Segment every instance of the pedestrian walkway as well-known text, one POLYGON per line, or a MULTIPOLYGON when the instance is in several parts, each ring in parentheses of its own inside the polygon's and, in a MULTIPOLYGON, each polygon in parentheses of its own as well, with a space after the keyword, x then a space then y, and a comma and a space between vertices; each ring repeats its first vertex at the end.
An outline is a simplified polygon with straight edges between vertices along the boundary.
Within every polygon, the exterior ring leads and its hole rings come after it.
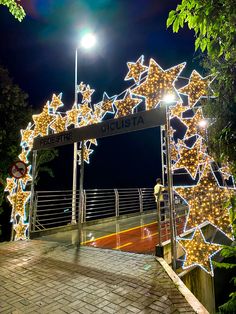
POLYGON ((72 245, 39 240, 0 243, 0 313, 4 314, 51 313, 61 314, 66 313, 80 313, 84 314, 93 313, 97 314, 104 313, 114 314, 131 313, 208 313, 172 271, 163 259, 157 259, 153 256, 87 247, 76 248, 72 245))

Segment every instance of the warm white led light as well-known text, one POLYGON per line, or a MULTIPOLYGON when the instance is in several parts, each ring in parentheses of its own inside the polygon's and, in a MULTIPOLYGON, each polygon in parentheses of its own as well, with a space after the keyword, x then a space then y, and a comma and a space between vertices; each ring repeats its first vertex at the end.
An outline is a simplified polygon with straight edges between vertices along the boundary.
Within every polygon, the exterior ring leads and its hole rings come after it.
POLYGON ((86 33, 81 39, 81 46, 85 49, 89 49, 93 47, 94 45, 95 47, 96 42, 96 38, 94 34, 92 33, 86 33))

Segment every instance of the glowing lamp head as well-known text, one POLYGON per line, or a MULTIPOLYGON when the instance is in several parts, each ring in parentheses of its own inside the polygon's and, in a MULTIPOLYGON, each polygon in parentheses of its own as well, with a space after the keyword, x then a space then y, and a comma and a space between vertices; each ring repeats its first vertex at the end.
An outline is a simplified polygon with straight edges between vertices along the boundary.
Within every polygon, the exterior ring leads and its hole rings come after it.
POLYGON ((177 101, 175 95, 173 94, 166 94, 165 96, 164 94, 163 101, 167 104, 169 104, 173 102, 177 101))
POLYGON ((81 43, 80 41, 81 46, 85 49, 91 49, 96 43, 96 38, 94 34, 92 33, 86 33, 81 39, 81 43))
POLYGON ((200 126, 198 127, 205 128, 206 128, 208 124, 208 121, 205 119, 201 119, 203 120, 199 121, 198 125, 200 126))

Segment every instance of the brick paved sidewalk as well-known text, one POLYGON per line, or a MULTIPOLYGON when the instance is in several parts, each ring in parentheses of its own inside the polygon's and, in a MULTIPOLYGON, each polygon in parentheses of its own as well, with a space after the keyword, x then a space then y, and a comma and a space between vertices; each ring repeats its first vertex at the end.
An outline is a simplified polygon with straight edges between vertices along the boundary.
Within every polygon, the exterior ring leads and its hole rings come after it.
POLYGON ((128 313, 208 313, 194 298, 187 289, 187 293, 194 301, 191 306, 179 290, 177 284, 173 282, 164 268, 164 260, 156 260, 153 256, 140 255, 115 251, 84 247, 79 250, 70 245, 62 245, 57 243, 38 240, 32 240, 23 242, 4 243, 0 244, 0 313, 12 313, 17 314, 24 313, 81 313, 85 314, 90 313, 113 313, 117 314, 128 313))

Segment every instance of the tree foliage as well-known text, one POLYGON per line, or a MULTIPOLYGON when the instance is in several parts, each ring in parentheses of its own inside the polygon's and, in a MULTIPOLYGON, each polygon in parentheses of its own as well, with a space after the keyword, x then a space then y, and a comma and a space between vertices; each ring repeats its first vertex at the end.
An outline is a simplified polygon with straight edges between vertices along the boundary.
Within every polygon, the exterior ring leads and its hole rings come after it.
POLYGON ((9 11, 17 20, 21 22, 24 18, 26 14, 23 8, 19 3, 21 1, 9 0, 0 0, 0 5, 3 5, 7 7, 9 11))
POLYGON ((210 147, 216 158, 220 161, 231 161, 233 173, 236 174, 236 80, 236 8, 234 0, 182 0, 175 10, 170 11, 167 21, 167 27, 172 26, 173 31, 177 32, 186 25, 195 32, 195 50, 199 48, 202 52, 206 51, 206 57, 203 63, 204 68, 210 73, 217 76, 212 85, 217 97, 214 101, 209 101, 205 107, 207 114, 211 117, 216 118, 216 122, 210 130, 210 147))

